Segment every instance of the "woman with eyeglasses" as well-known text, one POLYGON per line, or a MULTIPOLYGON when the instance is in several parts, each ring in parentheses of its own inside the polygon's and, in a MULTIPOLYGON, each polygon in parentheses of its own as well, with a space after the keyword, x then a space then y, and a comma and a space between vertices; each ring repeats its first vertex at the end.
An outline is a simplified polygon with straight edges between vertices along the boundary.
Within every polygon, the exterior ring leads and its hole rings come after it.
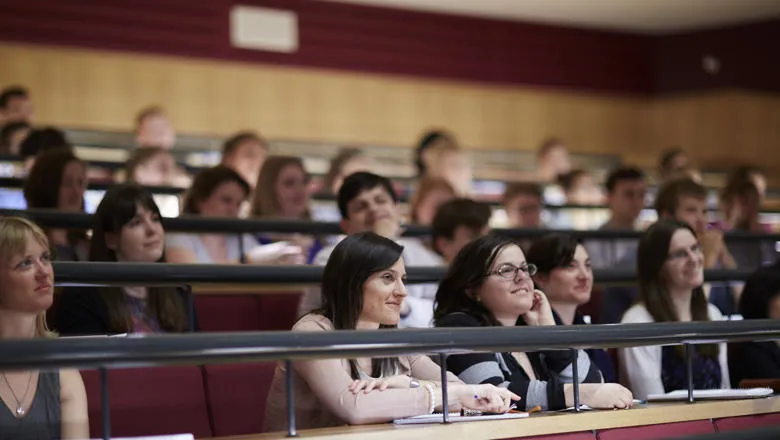
MULTIPOLYGON (((724 319, 716 306, 709 304, 702 288, 704 259, 702 248, 690 226, 675 220, 662 220, 651 226, 640 238, 637 253, 637 266, 640 295, 639 302, 624 313, 621 323, 713 321, 724 319)), ((643 346, 619 349, 620 376, 641 400, 652 394, 661 394, 687 388, 687 370, 683 346, 643 346)), ((695 389, 708 389, 729 388, 729 376, 725 344, 704 344, 695 346, 693 358, 693 384, 695 389)))
MULTIPOLYGON (((474 240, 463 248, 452 263, 437 292, 434 319, 436 327, 524 326, 556 325, 549 302, 543 292, 534 289, 532 277, 538 271, 535 265, 527 263, 522 249, 511 239, 493 235, 489 235, 474 240)), ((573 352, 569 350, 555 351, 452 354, 447 359, 448 369, 466 383, 479 384, 491 384, 508 389, 521 397, 517 404, 520 408, 528 410, 538 406, 543 410, 557 410, 573 406, 573 352)), ((626 408, 632 406, 633 396, 629 390, 619 384, 604 384, 601 373, 585 352, 577 350, 578 378, 580 384, 580 402, 594 408, 626 408)))

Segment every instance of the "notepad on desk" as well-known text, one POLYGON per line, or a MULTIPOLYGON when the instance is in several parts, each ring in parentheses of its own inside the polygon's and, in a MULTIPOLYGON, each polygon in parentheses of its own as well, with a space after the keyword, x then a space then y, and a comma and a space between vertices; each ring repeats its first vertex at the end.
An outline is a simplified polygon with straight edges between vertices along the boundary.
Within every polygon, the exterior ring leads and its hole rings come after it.
MULTIPOLYGON (((722 400, 741 399, 762 398, 771 396, 774 391, 770 388, 750 388, 746 389, 723 389, 701 390, 693 390, 693 396, 694 400, 722 400)), ((653 394, 648 396, 648 401, 679 401, 688 399, 688 390, 676 390, 671 392, 663 394, 653 394)))
MULTIPOLYGON (((499 420, 526 418, 530 414, 526 412, 510 412, 503 414, 464 415, 460 413, 450 413, 448 421, 453 423, 464 422, 499 420)), ((398 425, 421 424, 426 424, 443 423, 443 414, 432 414, 417 416, 401 419, 394 420, 393 423, 398 425)))

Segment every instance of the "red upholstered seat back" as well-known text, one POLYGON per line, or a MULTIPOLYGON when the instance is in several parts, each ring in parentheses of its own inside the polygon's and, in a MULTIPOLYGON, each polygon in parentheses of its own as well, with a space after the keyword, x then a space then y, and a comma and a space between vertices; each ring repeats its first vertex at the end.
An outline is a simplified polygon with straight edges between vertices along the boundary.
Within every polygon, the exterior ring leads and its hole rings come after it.
POLYGON ((522 440, 596 440, 595 435, 591 432, 577 432, 575 433, 551 434, 539 436, 527 437, 523 437, 522 440))
MULTIPOLYGON (((109 393, 112 436, 130 436, 192 433, 196 437, 208 437, 213 436, 206 399, 201 368, 196 366, 163 367, 109 370, 109 393)), ((81 371, 87 393, 91 437, 96 438, 102 435, 101 401, 100 378, 98 371, 81 371)))
POLYGON ((195 295, 195 304, 198 316, 200 330, 205 332, 236 331, 290 330, 295 320, 300 294, 292 292, 279 293, 214 295, 195 295))
POLYGON ((598 440, 621 440, 625 439, 638 440, 645 440, 671 438, 675 438, 688 435, 704 434, 715 432, 713 424, 708 420, 692 421, 641 426, 599 430, 598 440))
POLYGON ((753 415, 737 417, 733 417, 718 419, 714 421, 718 431, 729 431, 764 427, 775 426, 780 426, 780 413, 771 413, 773 414, 753 415))
POLYGON ((206 383, 206 389, 213 422, 215 436, 227 436, 258 433, 262 432, 267 397, 271 384, 276 366, 276 362, 266 362, 262 363, 215 365, 205 365, 206 383))

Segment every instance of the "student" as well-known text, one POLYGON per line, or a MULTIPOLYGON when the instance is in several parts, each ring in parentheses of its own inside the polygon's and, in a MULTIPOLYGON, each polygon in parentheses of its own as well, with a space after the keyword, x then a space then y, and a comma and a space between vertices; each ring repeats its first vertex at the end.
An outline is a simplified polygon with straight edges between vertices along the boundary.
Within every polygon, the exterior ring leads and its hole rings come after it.
POLYGON ((18 122, 10 122, 2 126, 0 130, 0 150, 2 154, 16 156, 20 154, 20 145, 29 134, 32 128, 29 123, 22 121, 18 122))
MULTIPOLYGON (((760 223, 759 219, 762 197, 753 179, 746 175, 743 180, 732 180, 721 192, 721 205, 725 221, 715 226, 725 231, 733 231, 759 233, 771 233, 771 227, 760 223)), ((729 247, 739 267, 748 267, 752 268, 774 262, 776 258, 775 240, 753 241, 734 241, 729 243, 729 247)))
MULTIPOLYGON (((607 202, 610 212, 610 219, 598 230, 615 230, 634 231, 636 227, 636 222, 645 205, 646 187, 644 174, 638 169, 630 167, 621 167, 611 172, 606 181, 607 202)), ((592 260, 594 268, 602 268, 614 266, 620 262, 626 255, 635 251, 636 247, 635 240, 619 239, 604 239, 602 240, 589 240, 585 245, 592 260)))
POLYGON ((355 148, 346 148, 339 151, 339 153, 331 160, 329 170, 324 180, 322 191, 335 196, 338 192, 346 177, 358 171, 370 171, 375 162, 361 149, 355 148))
POLYGON ((450 264, 461 249, 469 242, 488 233, 491 210, 487 204, 465 198, 458 198, 448 201, 439 207, 431 225, 432 247, 444 260, 445 264, 450 264))
MULTIPOLYGON (((394 240, 404 247, 403 257, 406 266, 439 266, 443 264, 442 259, 418 240, 413 238, 401 238, 401 218, 397 197, 389 180, 376 174, 365 172, 358 172, 347 177, 338 193, 338 204, 341 215, 341 229, 347 234, 354 234, 371 231, 394 240)), ((409 294, 402 305, 400 327, 428 327, 431 323, 433 308, 433 300, 436 288, 434 283, 409 286, 408 290, 409 294)), ((298 314, 305 314, 321 306, 320 292, 318 288, 309 288, 302 296, 298 314)), ((313 260, 314 265, 325 265, 335 246, 329 246, 322 249, 313 260)))
MULTIPOLYGON (((693 229, 701 245, 704 258, 704 269, 725 268, 733 269, 737 266, 726 245, 721 231, 708 227, 706 202, 707 192, 703 186, 688 178, 671 179, 662 185, 656 197, 655 208, 659 219, 672 219, 686 223, 693 229)), ((605 289, 601 317, 602 323, 618 323, 623 314, 637 299, 639 292, 635 286, 610 286, 605 289)), ((735 305, 741 288, 738 283, 707 283, 703 287, 709 301, 717 306, 724 315, 735 313, 735 305)), ((635 269, 637 262, 636 252, 625 255, 625 258, 617 265, 622 268, 635 269)))
MULTIPOLYGON (((0 407, 0 440, 28 439, 83 439, 89 437, 89 431, 86 394, 81 376, 77 370, 50 369, 45 371, 32 370, 0 372, 0 407)), ((42 230, 29 221, 18 218, 0 218, 0 326, 0 339, 22 339, 27 340, 53 337, 46 327, 46 310, 53 304, 54 278, 48 241, 42 230)))
POLYGON ((0 125, 15 122, 25 122, 30 123, 34 112, 33 104, 28 91, 24 87, 18 86, 10 86, 3 89, 0 93, 0 125))
POLYGON ((547 185, 544 192, 544 204, 561 205, 565 204, 565 196, 557 181, 559 176, 569 173, 572 168, 572 164, 569 152, 567 146, 561 139, 555 138, 547 138, 541 145, 537 151, 537 164, 538 180, 542 185, 547 185))
POLYGON ((32 168, 38 155, 49 150, 72 149, 71 144, 67 140, 64 132, 54 127, 44 127, 46 128, 32 129, 19 146, 19 154, 24 164, 24 173, 27 174, 32 168))
MULTIPOLYGON (((450 266, 437 291, 434 318, 437 327, 528 326, 556 325, 550 305, 544 293, 534 289, 532 277, 536 272, 536 266, 528 263, 521 249, 510 239, 493 235, 487 235, 471 242, 462 249, 450 266)), ((544 410, 557 410, 573 406, 572 365, 573 356, 571 350, 557 351, 486 353, 448 355, 447 368, 466 383, 481 384, 493 384, 510 390, 522 398, 518 403, 519 408, 529 410, 538 405, 544 410)), ((631 406, 633 399, 630 391, 618 384, 603 384, 601 374, 584 351, 578 350, 578 377, 581 403, 596 408, 626 408, 631 406)))
POLYGON ((659 173, 660 181, 664 182, 674 178, 679 178, 684 171, 690 169, 692 164, 690 158, 684 150, 678 147, 673 147, 663 152, 659 159, 659 173))
POLYGON ((252 188, 256 185, 260 171, 268 154, 269 148, 267 141, 261 137, 256 133, 249 131, 244 131, 236 134, 226 140, 223 146, 221 164, 230 168, 237 172, 252 188))
MULTIPOLYGON (((442 409, 441 374, 439 367, 425 355, 396 357, 297 361, 293 363, 296 420, 300 429, 388 422, 395 419, 428 414, 442 409)), ((392 240, 369 232, 347 237, 335 247, 325 267, 322 280, 323 306, 302 317, 293 328, 293 332, 323 332, 357 329, 367 331, 396 327, 400 319, 400 308, 406 294, 404 283, 406 273, 402 255, 403 248, 392 240)), ((451 412, 463 408, 502 413, 508 411, 511 400, 520 398, 507 390, 488 385, 465 385, 450 374, 448 381, 448 404, 451 412)), ((264 425, 266 431, 278 431, 286 428, 285 370, 281 362, 276 370, 268 397, 264 425)))
POLYGON ((170 121, 163 108, 158 106, 150 106, 141 110, 136 117, 136 143, 138 147, 159 147, 168 150, 172 149, 176 142, 176 135, 170 121))
MULTIPOLYGON (((729 367, 732 387, 737 388, 743 379, 780 379, 780 341, 757 341, 729 344, 729 367)), ((746 319, 780 319, 780 262, 760 269, 747 280, 742 293, 739 304, 739 313, 746 319)))
POLYGON ((542 221, 543 199, 543 192, 541 186, 535 183, 529 182, 517 182, 508 184, 505 190, 502 202, 508 222, 507 226, 510 228, 544 228, 542 221))
MULTIPOLYGON (((69 287, 63 292, 56 311, 56 329, 63 335, 86 335, 99 334, 185 332, 190 330, 190 323, 195 317, 189 315, 187 304, 191 301, 190 294, 173 287, 135 287, 69 287)), ((99 261, 141 263, 162 263, 166 262, 164 249, 165 235, 159 210, 150 193, 135 185, 123 185, 109 189, 94 214, 93 236, 88 261, 99 261)))
MULTIPOLYGON (((60 148, 40 153, 24 184, 24 194, 28 208, 56 209, 63 212, 84 212, 84 195, 87 187, 86 164, 82 161, 68 148, 60 148)), ((89 243, 85 230, 47 229, 47 236, 55 252, 55 259, 61 261, 82 261, 86 259, 89 243)))
MULTIPOLYGON (((722 319, 721 313, 714 305, 708 304, 702 287, 704 258, 701 246, 691 226, 675 220, 661 220, 649 228, 640 239, 637 254, 637 268, 640 290, 640 301, 624 314, 621 323, 713 321, 722 319)), ((644 346, 619 349, 620 376, 634 392, 638 399, 646 399, 648 395, 665 393, 687 388, 686 365, 683 345, 673 346, 644 346)), ((730 384, 726 344, 694 345, 693 372, 694 389, 709 389, 728 388, 730 384)))
MULTIPOLYGON (((577 312, 577 308, 589 302, 593 286, 593 273, 589 256, 581 241, 571 235, 560 233, 553 233, 545 236, 536 241, 527 252, 527 259, 538 268, 533 278, 535 285, 545 293, 549 299, 557 325, 586 325, 584 317, 577 312)), ((586 349, 590 359, 600 370, 606 382, 616 382, 615 368, 608 354, 603 349, 586 349)))
POLYGON ((456 192, 452 185, 446 180, 438 177, 426 177, 419 181, 416 191, 412 197, 410 203, 410 223, 425 226, 430 226, 436 213, 438 208, 444 203, 456 197, 456 192))

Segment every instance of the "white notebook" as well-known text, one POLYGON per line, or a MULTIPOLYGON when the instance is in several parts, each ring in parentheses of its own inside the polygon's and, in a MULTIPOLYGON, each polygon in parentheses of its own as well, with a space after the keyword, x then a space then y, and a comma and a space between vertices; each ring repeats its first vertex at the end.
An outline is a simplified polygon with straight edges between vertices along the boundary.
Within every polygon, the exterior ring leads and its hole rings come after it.
MULTIPOLYGON (((526 412, 521 412, 517 413, 513 412, 511 413, 488 415, 471 415, 463 416, 459 413, 450 413, 449 417, 449 421, 453 423, 462 422, 482 421, 527 418, 530 414, 526 412)), ((424 415, 394 420, 393 423, 398 425, 419 424, 426 424, 443 423, 443 414, 427 414, 429 415, 424 415)))
MULTIPOLYGON (((693 390, 693 396, 695 400, 719 400, 740 399, 761 398, 771 396, 774 391, 770 388, 751 388, 747 389, 725 389, 703 390, 693 390)), ((648 396, 648 401, 671 401, 688 400, 688 390, 676 390, 671 392, 663 394, 653 394, 648 396)))

